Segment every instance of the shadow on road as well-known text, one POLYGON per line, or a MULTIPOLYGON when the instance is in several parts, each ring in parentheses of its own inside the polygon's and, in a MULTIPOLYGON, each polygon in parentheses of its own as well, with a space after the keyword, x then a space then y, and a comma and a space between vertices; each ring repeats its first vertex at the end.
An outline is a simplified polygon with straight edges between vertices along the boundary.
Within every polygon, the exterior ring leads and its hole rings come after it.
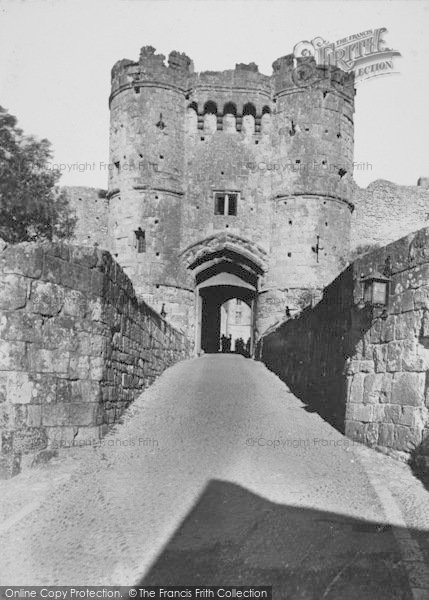
POLYGON ((334 600, 406 600, 412 598, 406 573, 402 566, 399 549, 389 526, 353 518, 338 514, 272 503, 235 484, 218 480, 211 480, 194 507, 189 513, 139 585, 273 585, 273 599, 334 600))

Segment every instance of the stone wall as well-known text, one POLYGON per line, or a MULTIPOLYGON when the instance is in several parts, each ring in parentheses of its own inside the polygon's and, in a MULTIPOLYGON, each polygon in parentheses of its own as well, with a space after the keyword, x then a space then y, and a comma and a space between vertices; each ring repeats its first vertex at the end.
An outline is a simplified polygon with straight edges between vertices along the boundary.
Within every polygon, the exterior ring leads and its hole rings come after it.
POLYGON ((384 180, 377 180, 369 184, 367 188, 362 188, 355 186, 352 198, 355 208, 352 216, 351 239, 351 246, 352 252, 358 248, 374 245, 383 246, 401 237, 408 232, 415 231, 429 223, 429 190, 424 184, 424 179, 420 179, 418 186, 410 186, 398 185, 392 182, 384 180))
POLYGON ((110 245, 108 239, 108 222, 109 204, 107 199, 103 190, 88 187, 70 186, 66 186, 61 188, 65 194, 69 204, 69 208, 76 218, 76 224, 71 241, 71 243, 79 245, 92 246, 96 245, 103 249, 110 250, 110 245))
POLYGON ((137 395, 167 367, 188 355, 189 345, 184 336, 174 329, 146 304, 137 300, 129 278, 107 252, 96 249, 58 244, 24 244, 4 246, 0 253, 0 425, 1 437, 0 472, 3 477, 15 474, 22 468, 60 448, 99 439, 137 395))
POLYGON ((298 316, 283 323, 264 337, 258 348, 260 358, 290 386, 291 390, 307 404, 310 410, 316 411, 351 438, 403 458, 412 456, 429 457, 429 228, 421 230, 358 259, 325 289, 322 300, 313 308, 309 307, 298 316), (386 269, 391 270, 388 310, 366 306, 361 308, 357 305, 362 297, 361 276, 386 269))
POLYGON ((282 315, 286 304, 294 306, 295 289, 324 287, 344 268, 349 255, 353 158, 353 128, 354 94, 353 77, 334 68, 321 70, 311 84, 302 87, 299 68, 317 70, 316 64, 304 65, 289 55, 275 61, 271 77, 260 73, 254 63, 219 72, 194 72, 191 59, 183 54, 172 52, 167 58, 148 45, 141 49, 139 61, 121 60, 113 67, 110 103, 109 238, 112 245, 109 249, 133 281, 137 294, 159 310, 163 305, 174 325, 192 332, 195 318, 192 293, 195 288, 195 279, 180 258, 180 253, 196 242, 223 233, 231 233, 261 246, 268 253, 267 269, 258 286, 266 302, 279 309, 276 315, 260 315, 264 328, 282 315), (219 214, 215 207, 215 192, 234 192, 238 194, 236 210, 226 211, 236 214, 219 214), (136 233, 140 228, 145 237, 145 249, 139 251, 136 233))

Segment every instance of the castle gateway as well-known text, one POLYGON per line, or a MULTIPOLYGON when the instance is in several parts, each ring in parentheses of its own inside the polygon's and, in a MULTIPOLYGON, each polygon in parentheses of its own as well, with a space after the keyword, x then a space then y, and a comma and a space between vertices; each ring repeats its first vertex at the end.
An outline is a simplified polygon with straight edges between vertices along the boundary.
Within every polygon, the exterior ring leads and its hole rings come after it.
POLYGON ((271 76, 262 75, 255 64, 238 64, 233 71, 194 73, 192 61, 184 54, 172 52, 167 61, 151 47, 142 48, 139 61, 121 60, 112 69, 108 231, 109 249, 129 275, 139 296, 159 311, 164 311, 169 321, 186 332, 195 343, 195 350, 218 351, 221 307, 234 297, 250 308, 251 347, 270 325, 300 308, 311 294, 317 295, 345 266, 349 253, 352 204, 354 77, 333 67, 323 68, 310 65, 316 75, 307 86, 301 84, 300 69, 309 65, 291 55, 276 59, 271 76))

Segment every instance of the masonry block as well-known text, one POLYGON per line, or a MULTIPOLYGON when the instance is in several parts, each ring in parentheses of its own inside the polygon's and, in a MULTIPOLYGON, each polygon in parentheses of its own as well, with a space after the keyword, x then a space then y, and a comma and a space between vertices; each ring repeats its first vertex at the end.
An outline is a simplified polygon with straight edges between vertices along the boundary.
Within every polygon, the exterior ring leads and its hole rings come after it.
POLYGON ((28 280, 20 275, 12 274, 5 274, 0 276, 0 310, 14 310, 22 308, 26 305, 28 292, 28 280))
POLYGON ((70 290, 68 289, 64 291, 64 303, 62 313, 63 315, 81 318, 86 316, 87 306, 88 301, 84 294, 76 290, 70 290))
POLYGON ((393 379, 391 400, 392 404, 397 404, 415 406, 423 406, 424 402, 425 382, 425 373, 418 373, 404 372, 402 373, 396 373, 393 379))
POLYGON ((415 290, 411 289, 405 289, 402 293, 398 292, 394 294, 392 302, 390 306, 390 310, 395 314, 403 313, 414 310, 414 300, 415 290))
POLYGON ((98 262, 97 250, 94 248, 79 246, 70 246, 70 262, 80 265, 89 269, 93 268, 97 266, 98 262))
MULTIPOLYGON (((365 425, 365 444, 371 447, 375 447, 378 443, 379 431, 379 423, 375 422, 367 422, 365 425)), ((372 407, 373 409, 376 407, 372 407)))
POLYGON ((57 382, 58 380, 56 376, 43 373, 38 373, 36 374, 29 374, 29 379, 32 383, 33 387, 32 394, 32 398, 31 402, 35 404, 49 404, 57 402, 57 382))
POLYGON ((423 313, 421 329, 421 334, 425 337, 429 337, 429 311, 427 310, 423 313))
POLYGON ((79 265, 74 265, 72 264, 67 267, 70 269, 69 274, 70 279, 68 283, 68 287, 75 289, 85 294, 90 295, 92 290, 91 285, 91 271, 87 268, 83 266, 79 265))
POLYGON ((394 372, 402 370, 401 369, 402 351, 403 346, 401 342, 397 341, 393 341, 388 343, 387 350, 387 359, 386 370, 389 372, 394 372))
POLYGON ((382 345, 375 345, 373 348, 373 354, 375 369, 376 372, 379 373, 385 372, 387 367, 388 353, 388 347, 386 343, 382 345))
POLYGON ((78 336, 79 353, 89 356, 101 356, 106 348, 106 336, 99 334, 90 334, 86 332, 82 332, 78 336))
POLYGON ((414 298, 415 294, 414 290, 409 289, 411 290, 405 290, 402 295, 401 293, 400 300, 401 312, 406 312, 415 310, 414 309, 414 298))
POLYGON ((417 407, 409 406, 401 406, 401 410, 397 424, 403 425, 421 430, 422 430, 426 423, 429 423, 428 412, 426 408, 417 407))
POLYGON ((7 386, 7 401, 13 404, 27 404, 32 401, 34 386, 32 381, 31 381, 28 373, 24 371, 11 371, 8 373, 7 386))
POLYGON ((76 402, 80 402, 97 403, 101 398, 101 388, 99 382, 95 381, 86 380, 80 381, 71 381, 71 401, 76 402))
POLYGON ((69 374, 71 378, 76 379, 90 379, 90 357, 85 355, 75 354, 70 357, 69 370, 69 374))
POLYGON ((374 404, 388 402, 390 397, 392 382, 392 376, 387 373, 372 373, 367 375, 364 380, 364 385, 363 402, 365 403, 374 404))
POLYGON ((15 420, 15 415, 14 406, 8 403, 4 403, 0 405, 0 431, 10 430, 14 430, 15 420))
POLYGON ((379 446, 384 447, 390 448, 394 448, 395 444, 395 436, 394 438, 395 425, 391 423, 380 423, 378 431, 378 440, 377 442, 379 446))
POLYGON ((32 404, 26 406, 27 415, 26 416, 26 426, 30 428, 37 428, 41 427, 42 423, 42 409, 40 405, 30 405, 32 404))
POLYGON ((371 328, 369 332, 369 339, 372 344, 377 344, 381 342, 382 340, 382 331, 383 323, 381 319, 376 319, 373 323, 371 328))
POLYGON ((400 422, 402 411, 402 406, 398 404, 386 404, 381 407, 382 409, 382 413, 379 420, 385 423, 390 423, 397 424, 400 422))
POLYGON ((55 391, 56 395, 55 400, 56 403, 67 403, 73 401, 73 385, 77 382, 71 381, 67 378, 57 378, 55 391))
POLYGON ((42 405, 42 423, 45 427, 62 426, 70 426, 69 417, 68 403, 59 403, 57 404, 50 404, 42 405))
POLYGON ((8 311, 3 313, 0 317, 0 338, 9 341, 22 341, 35 342, 40 341, 42 328, 42 317, 38 315, 30 314, 20 310, 16 311, 8 311))
POLYGON ((7 274, 14 274, 36 279, 40 277, 42 272, 43 258, 43 247, 30 243, 24 243, 17 245, 11 245, 3 251, 1 255, 2 261, 1 267, 3 272, 7 274))
POLYGON ((48 441, 48 437, 45 428, 41 427, 34 427, 26 429, 19 429, 15 431, 13 444, 14 452, 26 454, 41 450, 47 447, 48 441))
POLYGON ((361 422, 352 421, 346 420, 345 423, 345 435, 352 440, 362 443, 365 443, 365 424, 361 422))
POLYGON ((393 315, 389 315, 386 319, 382 321, 381 328, 380 341, 385 343, 394 340, 396 336, 395 332, 396 324, 396 317, 393 315))
POLYGON ((367 423, 372 421, 373 417, 373 409, 372 405, 366 405, 359 403, 354 403, 350 402, 347 406, 346 411, 346 419, 350 421, 358 421, 367 423))
POLYGON ((91 320, 104 322, 103 317, 103 312, 104 314, 105 307, 99 298, 95 300, 91 300, 88 304, 88 308, 91 320))
POLYGON ((26 366, 26 350, 25 343, 23 342, 8 341, 0 340, 0 371, 25 370, 26 366))
POLYGON ((68 416, 68 425, 79 426, 86 426, 97 425, 97 419, 100 409, 97 403, 84 402, 86 403, 72 403, 67 406, 68 416))
POLYGON ((422 438, 422 431, 420 428, 403 426, 401 425, 395 425, 394 432, 394 437, 393 448, 399 451, 409 452, 413 450, 421 444, 422 438))
POLYGON ((416 339, 403 340, 402 367, 402 371, 412 371, 423 372, 429 370, 429 350, 418 344, 416 339))
POLYGON ((51 316, 59 313, 64 303, 64 289, 53 283, 38 281, 32 283, 29 305, 29 310, 42 315, 51 316))
POLYGON ((400 314, 396 316, 395 334, 395 338, 398 340, 417 337, 419 333, 421 325, 421 314, 417 311, 418 312, 412 311, 414 312, 409 312, 400 314))
MULTIPOLYGON (((426 286, 415 291, 414 300, 414 305, 415 309, 429 309, 429 288, 426 286)), ((427 280, 423 282, 427 284, 427 280)))
POLYGON ((64 319, 60 320, 53 317, 44 324, 42 331, 42 337, 40 345, 47 350, 57 349, 59 353, 68 352, 76 352, 79 344, 78 337, 74 329, 68 326, 64 327, 63 324, 64 319))
POLYGON ((105 368, 104 359, 101 357, 97 357, 89 356, 89 379, 99 381, 103 379, 104 372, 105 368))
POLYGON ((95 269, 91 271, 91 296, 94 298, 104 297, 106 286, 105 281, 105 277, 103 273, 95 269))
POLYGON ((34 346, 29 350, 28 357, 29 371, 32 371, 40 373, 46 373, 67 374, 69 368, 70 356, 69 352, 51 350, 34 346))
POLYGON ((57 256, 46 253, 44 260, 42 276, 43 281, 53 283, 59 285, 66 285, 68 278, 68 263, 63 259, 57 256))
POLYGON ((365 373, 356 373, 353 377, 350 387, 350 392, 349 403, 362 403, 364 396, 364 390, 363 386, 365 377, 365 373))
POLYGON ((45 256, 52 256, 60 258, 64 261, 70 261, 70 247, 68 244, 60 242, 52 242, 45 245, 44 248, 45 252, 45 256))

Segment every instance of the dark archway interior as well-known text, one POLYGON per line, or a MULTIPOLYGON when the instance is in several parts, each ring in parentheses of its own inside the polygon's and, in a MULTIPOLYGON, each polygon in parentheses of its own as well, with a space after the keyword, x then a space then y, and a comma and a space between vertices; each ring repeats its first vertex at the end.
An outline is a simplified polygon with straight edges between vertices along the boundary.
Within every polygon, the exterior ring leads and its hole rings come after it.
POLYGON ((214 286, 210 286, 200 289, 200 293, 202 305, 201 326, 201 349, 207 353, 217 353, 219 350, 220 328, 221 315, 220 311, 222 304, 228 300, 235 298, 240 299, 250 306, 252 306, 252 302, 256 294, 254 290, 244 287, 229 285, 218 285, 214 286))
POLYGON ((216 275, 223 273, 227 273, 235 275, 241 279, 246 283, 256 288, 258 280, 258 275, 250 270, 248 267, 229 260, 221 260, 218 262, 213 262, 206 268, 196 275, 196 283, 199 284, 216 275))

